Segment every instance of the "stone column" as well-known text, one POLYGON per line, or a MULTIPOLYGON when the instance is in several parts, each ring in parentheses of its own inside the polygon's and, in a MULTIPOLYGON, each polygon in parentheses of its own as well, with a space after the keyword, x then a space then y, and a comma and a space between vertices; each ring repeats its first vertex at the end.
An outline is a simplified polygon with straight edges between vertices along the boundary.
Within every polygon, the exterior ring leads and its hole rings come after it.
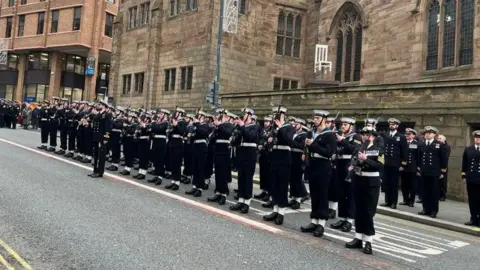
POLYGON ((51 74, 49 86, 48 97, 50 98, 56 96, 56 97, 60 97, 61 80, 62 72, 62 62, 63 54, 59 52, 53 52, 51 55, 51 74))
POLYGON ((18 75, 17 82, 15 90, 15 93, 13 98, 18 101, 23 102, 24 81, 24 78, 25 72, 27 68, 27 55, 25 54, 19 54, 18 57, 18 67, 17 65, 18 71, 18 75))

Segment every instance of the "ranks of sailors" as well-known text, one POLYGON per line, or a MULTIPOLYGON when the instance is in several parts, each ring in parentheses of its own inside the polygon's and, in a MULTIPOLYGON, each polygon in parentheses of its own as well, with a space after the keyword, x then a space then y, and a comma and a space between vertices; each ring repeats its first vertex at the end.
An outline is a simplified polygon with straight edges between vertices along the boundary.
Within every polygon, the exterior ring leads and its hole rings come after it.
POLYGON ((17 124, 17 120, 20 112, 20 105, 17 101, 5 100, 7 99, 0 98, 0 128, 7 128, 16 129, 17 124))

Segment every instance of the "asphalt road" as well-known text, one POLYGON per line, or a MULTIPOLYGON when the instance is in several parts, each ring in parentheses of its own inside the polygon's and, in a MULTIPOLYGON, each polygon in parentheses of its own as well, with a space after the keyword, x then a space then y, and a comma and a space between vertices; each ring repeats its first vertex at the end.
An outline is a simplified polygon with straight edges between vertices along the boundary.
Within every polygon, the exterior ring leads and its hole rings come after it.
MULTIPOLYGON (((205 192, 202 198, 194 199, 183 194, 190 186, 182 186, 180 191, 170 193, 160 187, 108 173, 103 179, 92 179, 87 176, 89 170, 88 166, 45 153, 36 149, 40 139, 38 133, 29 131, 0 129, 0 243, 5 242, 35 269, 248 269, 361 269, 365 268, 398 269, 478 269, 480 241, 474 237, 378 215, 376 219, 377 233, 374 244, 374 256, 368 256, 358 251, 351 251, 343 248, 344 241, 352 239, 353 233, 342 233, 328 229, 325 239, 320 239, 298 232, 298 228, 309 221, 309 206, 306 202, 299 211, 290 211, 286 214, 284 227, 262 222, 261 217, 264 212, 259 202, 253 201, 250 214, 239 216, 228 211, 228 205, 222 206, 207 203, 206 198, 211 191, 205 192)), ((21 266, 0 244, 0 254, 13 266, 21 266)))

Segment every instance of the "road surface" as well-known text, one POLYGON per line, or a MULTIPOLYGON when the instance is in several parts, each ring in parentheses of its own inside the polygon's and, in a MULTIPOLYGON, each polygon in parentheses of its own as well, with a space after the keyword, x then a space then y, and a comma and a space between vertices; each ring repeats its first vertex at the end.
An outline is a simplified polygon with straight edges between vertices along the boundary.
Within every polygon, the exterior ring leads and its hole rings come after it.
POLYGON ((480 241, 474 237, 378 215, 376 217, 377 234, 374 243, 374 256, 369 256, 343 248, 343 243, 353 238, 353 233, 343 233, 327 229, 325 239, 318 239, 298 231, 299 227, 309 222, 309 205, 305 203, 299 211, 287 211, 284 227, 261 221, 261 217, 267 210, 260 207, 260 202, 254 201, 248 216, 229 212, 228 207, 232 200, 224 207, 206 202, 206 197, 211 195, 211 188, 200 198, 193 198, 183 194, 190 186, 183 185, 179 191, 167 191, 161 186, 156 186, 114 174, 107 174, 101 179, 89 179, 90 168, 86 165, 38 150, 39 134, 31 131, 0 129, 0 265, 10 265, 16 269, 142 269, 354 269, 478 269, 480 241))

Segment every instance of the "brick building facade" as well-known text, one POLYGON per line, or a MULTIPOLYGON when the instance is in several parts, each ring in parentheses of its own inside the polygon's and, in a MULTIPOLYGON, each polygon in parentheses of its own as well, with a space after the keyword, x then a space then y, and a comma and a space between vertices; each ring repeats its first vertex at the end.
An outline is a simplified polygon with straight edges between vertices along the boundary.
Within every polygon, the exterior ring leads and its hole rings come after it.
POLYGON ((103 97, 108 83, 113 31, 113 22, 118 10, 118 3, 114 0, 0 0, 0 36, 8 52, 6 65, 0 65, 0 97, 22 101, 40 101, 56 96, 68 98, 72 100, 90 100, 103 97), (89 57, 92 61, 87 61, 89 57))
MULTIPOLYGON (((475 0, 407 0, 403 1, 379 0, 239 0, 238 34, 225 33, 222 52, 221 86, 222 106, 235 110, 247 106, 255 108, 259 115, 267 114, 271 105, 282 104, 288 107, 291 115, 308 116, 313 108, 325 109, 361 119, 368 114, 379 118, 397 117, 405 123, 401 128, 412 127, 419 129, 426 125, 433 125, 439 128, 452 146, 449 168, 449 196, 465 200, 465 188, 460 179, 460 159, 464 146, 471 142, 471 131, 480 127, 478 108, 480 104, 480 49, 480 2, 475 0), (328 60, 332 62, 332 72, 314 72, 316 44, 329 45, 328 60)), ((176 104, 192 109, 205 104, 205 97, 215 74, 216 49, 219 5, 219 0, 151 1, 149 22, 142 24, 132 24, 132 7, 139 9, 144 0, 128 0, 122 3, 114 26, 115 32, 112 60, 111 85, 114 89, 114 101, 123 105, 173 108, 176 104), (142 74, 141 87, 134 79, 142 74)))

